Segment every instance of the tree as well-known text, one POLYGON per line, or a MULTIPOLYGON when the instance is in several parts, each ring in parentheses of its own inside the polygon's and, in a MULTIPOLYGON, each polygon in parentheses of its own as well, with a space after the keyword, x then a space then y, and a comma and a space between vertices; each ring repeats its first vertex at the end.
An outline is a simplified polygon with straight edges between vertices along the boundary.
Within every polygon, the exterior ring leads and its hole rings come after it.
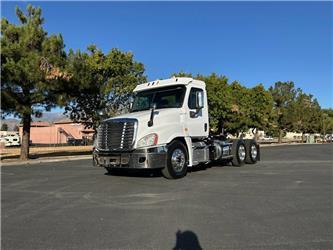
POLYGON ((274 124, 275 120, 273 109, 273 99, 269 91, 265 90, 264 85, 260 84, 249 90, 249 104, 247 104, 249 108, 249 114, 248 127, 255 129, 255 139, 258 140, 258 129, 267 131, 270 129, 274 128, 274 124))
POLYGON ((230 99, 231 99, 229 107, 225 118, 225 122, 226 132, 237 135, 238 137, 239 133, 247 131, 250 127, 249 126, 251 117, 250 116, 250 90, 243 86, 237 81, 233 81, 228 87, 228 89, 226 92, 230 99))
POLYGON ((321 130, 320 132, 325 136, 327 134, 333 134, 333 109, 322 109, 321 112, 321 130))
POLYGON ((228 77, 221 75, 214 74, 214 73, 206 77, 200 76, 201 80, 205 81, 206 85, 207 95, 209 108, 210 126, 212 130, 218 134, 221 134, 225 128, 225 123, 228 115, 231 109, 231 97, 229 92, 228 83, 228 77))
POLYGON ((1 127, 1 131, 8 131, 8 125, 6 123, 2 123, 1 127))
POLYGON ((279 143, 283 142, 282 141, 282 136, 285 130, 294 130, 295 126, 294 106, 295 102, 296 95, 296 91, 294 87, 294 83, 290 81, 291 82, 279 82, 281 81, 275 83, 274 87, 270 87, 269 90, 272 96, 274 103, 274 110, 276 117, 276 125, 279 132, 279 143))
POLYGON ((85 123, 86 127, 91 127, 96 129, 100 122, 101 117, 98 113, 99 110, 103 110, 107 113, 109 117, 118 114, 123 110, 127 109, 132 92, 136 85, 146 81, 144 74, 144 67, 142 63, 136 62, 133 58, 133 54, 128 52, 123 52, 117 49, 112 49, 109 53, 105 54, 95 46, 90 45, 87 52, 75 51, 77 52, 70 51, 68 57, 68 64, 67 69, 73 76, 70 81, 69 89, 67 91, 70 95, 70 102, 66 102, 65 112, 70 115, 71 119, 85 123))
POLYGON ((44 30, 42 25, 44 21, 41 14, 41 9, 28 5, 26 14, 18 8, 16 8, 16 14, 20 23, 19 25, 9 23, 8 19, 2 18, 1 25, 1 87, 2 109, 5 115, 12 114, 21 118, 23 123, 23 132, 21 150, 21 159, 28 159, 29 155, 30 125, 32 115, 41 116, 43 110, 50 110, 57 102, 61 97, 60 91, 65 83, 71 76, 62 70, 65 64, 66 55, 64 51, 64 43, 61 35, 48 35, 44 30))
POLYGON ((294 102, 293 107, 293 113, 295 120, 294 130, 302 133, 304 142, 304 133, 315 133, 320 132, 321 128, 322 115, 320 106, 317 100, 313 99, 312 95, 304 93, 301 89, 297 89, 297 95, 294 102))
MULTIPOLYGON (((236 135, 249 129, 255 134, 256 139, 258 139, 257 130, 265 130, 268 134, 273 135, 278 134, 279 142, 282 142, 282 136, 288 131, 298 131, 303 133, 315 133, 325 128, 325 132, 331 126, 328 118, 323 118, 320 107, 317 100, 311 95, 303 93, 301 89, 295 89, 293 82, 276 82, 274 86, 266 90, 261 83, 252 88, 247 88, 234 80, 230 85, 226 76, 214 74, 206 76, 198 74, 193 78, 205 81, 208 98, 210 126, 213 132, 220 134, 223 127, 225 132, 236 135)), ((192 77, 191 73, 180 72, 173 75, 179 77, 192 77)))

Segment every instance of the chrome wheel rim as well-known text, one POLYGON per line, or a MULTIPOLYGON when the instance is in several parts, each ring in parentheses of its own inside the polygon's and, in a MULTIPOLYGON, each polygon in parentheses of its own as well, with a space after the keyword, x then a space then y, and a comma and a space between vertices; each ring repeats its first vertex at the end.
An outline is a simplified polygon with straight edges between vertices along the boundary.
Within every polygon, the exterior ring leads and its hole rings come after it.
POLYGON ((253 160, 255 160, 257 156, 257 149, 256 145, 253 144, 251 147, 251 156, 253 160))
POLYGON ((175 149, 172 154, 171 159, 171 164, 175 172, 181 172, 183 169, 185 165, 185 156, 184 152, 180 149, 175 149))
POLYGON ((242 161, 246 160, 245 159, 246 154, 244 145, 240 145, 238 151, 238 155, 240 160, 242 161))

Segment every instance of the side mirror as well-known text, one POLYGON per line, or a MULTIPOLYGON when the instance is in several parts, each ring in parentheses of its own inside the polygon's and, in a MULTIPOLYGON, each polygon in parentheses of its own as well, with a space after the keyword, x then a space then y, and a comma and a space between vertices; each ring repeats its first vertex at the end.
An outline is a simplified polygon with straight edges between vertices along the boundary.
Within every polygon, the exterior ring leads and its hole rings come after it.
POLYGON ((198 109, 198 110, 203 108, 204 107, 203 100, 203 92, 201 91, 197 91, 196 94, 196 109, 198 109))

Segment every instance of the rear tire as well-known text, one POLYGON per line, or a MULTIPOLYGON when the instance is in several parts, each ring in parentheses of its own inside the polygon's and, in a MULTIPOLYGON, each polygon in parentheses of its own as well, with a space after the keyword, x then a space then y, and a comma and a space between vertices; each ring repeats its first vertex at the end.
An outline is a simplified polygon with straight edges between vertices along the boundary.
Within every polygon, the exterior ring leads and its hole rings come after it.
POLYGON ((167 155, 167 166, 161 170, 163 176, 168 179, 176 179, 184 177, 187 173, 188 158, 187 153, 186 146, 185 148, 184 144, 179 141, 174 141, 168 146, 167 155))
POLYGON ((257 141, 251 140, 247 140, 245 141, 246 151, 246 155, 245 162, 248 164, 254 164, 258 161, 259 155, 259 145, 255 142, 257 141))
POLYGON ((232 153, 233 157, 232 162, 231 160, 233 166, 235 166, 239 167, 243 165, 244 165, 246 156, 246 148, 244 142, 241 140, 236 140, 233 142, 232 149, 232 153))

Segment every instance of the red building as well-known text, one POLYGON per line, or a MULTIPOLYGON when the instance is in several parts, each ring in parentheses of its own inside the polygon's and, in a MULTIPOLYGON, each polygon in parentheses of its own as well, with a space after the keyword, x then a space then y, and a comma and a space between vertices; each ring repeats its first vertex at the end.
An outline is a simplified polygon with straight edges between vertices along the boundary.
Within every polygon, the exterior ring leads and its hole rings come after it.
MULTIPOLYGON (((86 129, 82 123, 75 123, 69 119, 65 119, 53 123, 45 122, 32 122, 30 132, 30 139, 33 144, 65 144, 70 141, 81 140, 86 140, 84 139, 92 140, 94 132, 94 129, 86 129)), ((20 136, 22 137, 22 126, 20 126, 19 129, 20 136)))

